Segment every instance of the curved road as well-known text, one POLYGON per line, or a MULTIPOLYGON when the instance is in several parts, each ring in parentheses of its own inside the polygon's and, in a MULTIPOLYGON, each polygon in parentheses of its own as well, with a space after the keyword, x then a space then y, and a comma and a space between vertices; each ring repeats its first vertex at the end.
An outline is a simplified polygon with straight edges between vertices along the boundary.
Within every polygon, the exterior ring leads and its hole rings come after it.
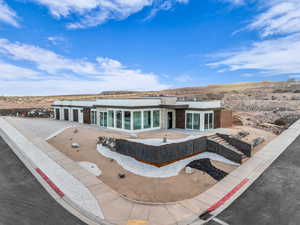
POLYGON ((0 136, 0 225, 86 225, 84 223, 64 209, 60 204, 56 202, 40 184, 9 147, 0 136))
POLYGON ((299 136, 255 182, 246 192, 235 201, 213 221, 208 222, 207 225, 259 225, 300 225, 300 136, 299 136))

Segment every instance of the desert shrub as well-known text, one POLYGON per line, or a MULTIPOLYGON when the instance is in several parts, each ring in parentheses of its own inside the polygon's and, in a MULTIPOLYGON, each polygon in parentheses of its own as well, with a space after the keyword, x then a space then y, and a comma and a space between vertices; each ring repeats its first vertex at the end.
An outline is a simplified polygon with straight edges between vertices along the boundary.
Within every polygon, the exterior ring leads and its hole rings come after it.
POLYGON ((280 118, 280 119, 275 120, 274 124, 280 126, 284 126, 288 123, 287 122, 284 118, 280 118))

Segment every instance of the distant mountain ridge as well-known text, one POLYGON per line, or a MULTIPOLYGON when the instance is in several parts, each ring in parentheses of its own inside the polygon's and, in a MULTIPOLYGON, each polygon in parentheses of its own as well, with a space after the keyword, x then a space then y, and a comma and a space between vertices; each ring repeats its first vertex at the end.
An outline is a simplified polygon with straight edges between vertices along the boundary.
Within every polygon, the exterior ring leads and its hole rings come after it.
POLYGON ((300 93, 300 83, 297 81, 291 80, 293 81, 270 82, 272 81, 254 82, 249 82, 226 84, 222 84, 203 86, 187 87, 170 89, 158 91, 105 91, 98 94, 81 94, 54 96, 28 96, 12 97, 4 96, 0 97, 0 109, 23 108, 50 108, 53 101, 56 100, 72 100, 105 98, 123 98, 146 97, 153 96, 151 97, 164 96, 176 96, 183 100, 219 100, 223 99, 225 95, 233 95, 238 94, 251 95, 255 96, 257 93, 261 95, 273 93, 284 93, 288 92, 293 93, 300 93))

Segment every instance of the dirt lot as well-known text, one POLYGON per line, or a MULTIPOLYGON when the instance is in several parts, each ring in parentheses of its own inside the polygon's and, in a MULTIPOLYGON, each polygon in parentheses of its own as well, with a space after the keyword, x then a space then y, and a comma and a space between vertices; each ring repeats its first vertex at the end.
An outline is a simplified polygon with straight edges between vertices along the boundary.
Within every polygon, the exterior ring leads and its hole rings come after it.
MULTIPOLYGON (((203 192, 215 184, 215 180, 205 173, 197 171, 190 175, 186 174, 182 170, 178 176, 167 178, 150 178, 136 175, 130 172, 125 170, 115 162, 101 155, 96 151, 97 137, 102 135, 113 136, 106 132, 88 128, 80 128, 77 133, 73 133, 75 128, 70 128, 50 140, 49 143, 51 144, 75 161, 86 161, 94 163, 102 170, 102 175, 98 178, 121 194, 126 196, 131 199, 148 202, 172 202, 181 200, 191 198, 203 192), (80 149, 74 149, 70 146, 72 142, 80 143, 80 149), (121 173, 127 174, 125 179, 119 179, 118 174, 121 173)), ((213 161, 212 163, 218 166, 228 172, 230 172, 236 168, 235 166, 213 161)), ((120 134, 115 134, 114 137, 119 137, 120 134)))

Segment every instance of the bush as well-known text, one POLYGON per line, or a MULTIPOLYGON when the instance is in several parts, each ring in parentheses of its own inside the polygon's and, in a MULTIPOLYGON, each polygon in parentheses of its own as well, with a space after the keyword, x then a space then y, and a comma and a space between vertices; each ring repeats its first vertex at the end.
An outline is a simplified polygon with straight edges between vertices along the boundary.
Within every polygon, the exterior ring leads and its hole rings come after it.
POLYGON ((284 126, 288 123, 287 122, 284 118, 280 118, 280 119, 275 120, 274 124, 278 126, 284 126))

